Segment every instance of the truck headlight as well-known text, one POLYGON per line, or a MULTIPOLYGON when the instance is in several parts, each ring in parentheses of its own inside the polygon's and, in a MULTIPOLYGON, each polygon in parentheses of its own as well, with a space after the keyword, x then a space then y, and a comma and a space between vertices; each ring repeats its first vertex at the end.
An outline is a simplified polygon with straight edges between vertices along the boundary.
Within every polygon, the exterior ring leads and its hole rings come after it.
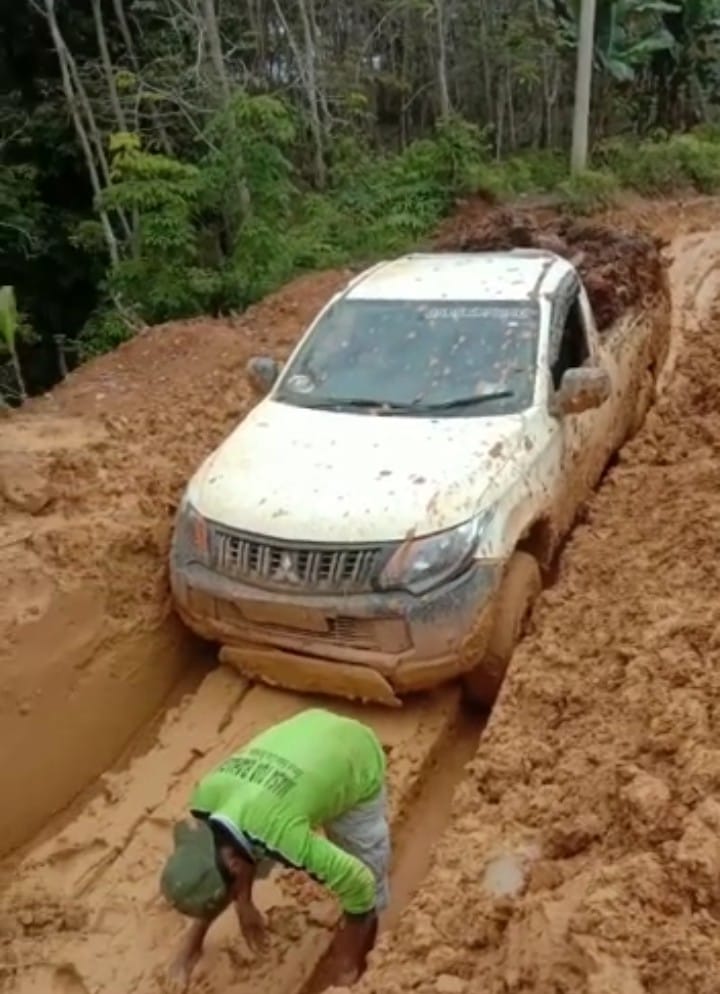
POLYGON ((184 560, 188 561, 195 560, 206 564, 209 560, 209 548, 210 544, 208 526, 204 518, 194 507, 186 496, 184 496, 178 510, 175 525, 174 544, 184 560))
POLYGON ((385 567, 380 578, 380 585, 386 589, 405 589, 415 594, 421 594, 462 570, 467 565, 475 550, 484 516, 480 516, 453 528, 427 537, 409 541, 402 544, 393 555, 385 567))

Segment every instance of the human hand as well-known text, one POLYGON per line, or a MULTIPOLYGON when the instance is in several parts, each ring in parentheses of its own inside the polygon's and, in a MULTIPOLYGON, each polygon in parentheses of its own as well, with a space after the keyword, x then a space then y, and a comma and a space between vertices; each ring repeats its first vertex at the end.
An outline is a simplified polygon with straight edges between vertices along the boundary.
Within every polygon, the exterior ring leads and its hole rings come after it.
POLYGON ((326 970, 329 987, 351 987, 363 973, 367 954, 373 945, 377 929, 377 918, 374 913, 362 919, 346 919, 342 927, 335 935, 326 960, 326 970))

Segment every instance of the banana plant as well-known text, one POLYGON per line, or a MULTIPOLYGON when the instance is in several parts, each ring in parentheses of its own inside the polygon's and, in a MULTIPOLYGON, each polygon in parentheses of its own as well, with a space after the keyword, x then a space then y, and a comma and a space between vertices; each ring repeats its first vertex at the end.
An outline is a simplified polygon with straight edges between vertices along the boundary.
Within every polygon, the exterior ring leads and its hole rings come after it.
POLYGON ((600 63, 609 74, 619 82, 632 82, 635 78, 637 71, 647 66, 655 53, 662 51, 671 52, 676 48, 676 40, 663 22, 662 15, 678 13, 682 9, 679 4, 657 0, 617 0, 617 2, 599 4, 596 26, 596 49, 600 63))
MULTIPOLYGON (((655 53, 662 51, 672 52, 677 46, 676 38, 666 27, 663 20, 664 15, 680 13, 683 9, 680 4, 666 0, 598 0, 596 10, 595 35, 595 56, 600 67, 619 82, 631 82, 636 78, 637 72, 647 66, 655 53)), ((554 12, 562 17, 561 36, 563 44, 574 49, 577 44, 577 37, 581 0, 568 0, 567 5, 560 0, 549 0, 554 12)))
POLYGON ((24 402, 28 396, 25 382, 17 350, 17 341, 20 333, 21 323, 17 307, 14 288, 8 285, 0 287, 0 351, 6 352, 9 357, 17 385, 20 400, 24 402))
POLYGON ((720 0, 684 0, 680 13, 671 19, 671 28, 679 48, 677 70, 682 79, 694 83, 704 90, 709 86, 716 90, 720 85, 720 0))

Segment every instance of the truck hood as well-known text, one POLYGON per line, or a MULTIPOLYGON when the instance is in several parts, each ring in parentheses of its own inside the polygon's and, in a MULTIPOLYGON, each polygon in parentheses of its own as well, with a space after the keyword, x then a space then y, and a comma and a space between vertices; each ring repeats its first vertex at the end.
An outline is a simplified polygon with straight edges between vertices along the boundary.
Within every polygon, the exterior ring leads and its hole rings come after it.
POLYGON ((529 461, 525 444, 527 415, 475 418, 411 418, 310 410, 266 400, 260 403, 206 461, 191 480, 186 496, 204 517, 239 530, 285 540, 344 543, 375 543, 425 535, 462 523, 497 500, 522 474, 521 463, 529 461))

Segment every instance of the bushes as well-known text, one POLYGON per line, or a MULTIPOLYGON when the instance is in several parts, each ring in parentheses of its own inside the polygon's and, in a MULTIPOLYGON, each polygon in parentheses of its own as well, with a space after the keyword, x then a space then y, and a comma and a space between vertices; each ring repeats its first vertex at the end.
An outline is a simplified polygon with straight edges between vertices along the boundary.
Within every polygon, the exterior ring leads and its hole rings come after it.
POLYGON ((594 157, 594 161, 614 174, 619 184, 646 195, 663 195, 686 190, 694 190, 701 193, 712 193, 720 189, 720 143, 709 135, 695 134, 659 136, 653 140, 632 144, 616 140, 606 142, 599 146, 594 157))
POLYGON ((616 177, 610 171, 590 169, 572 176, 561 182, 558 186, 558 191, 566 208, 572 213, 579 214, 587 214, 611 207, 616 201, 620 192, 620 186, 616 177))

